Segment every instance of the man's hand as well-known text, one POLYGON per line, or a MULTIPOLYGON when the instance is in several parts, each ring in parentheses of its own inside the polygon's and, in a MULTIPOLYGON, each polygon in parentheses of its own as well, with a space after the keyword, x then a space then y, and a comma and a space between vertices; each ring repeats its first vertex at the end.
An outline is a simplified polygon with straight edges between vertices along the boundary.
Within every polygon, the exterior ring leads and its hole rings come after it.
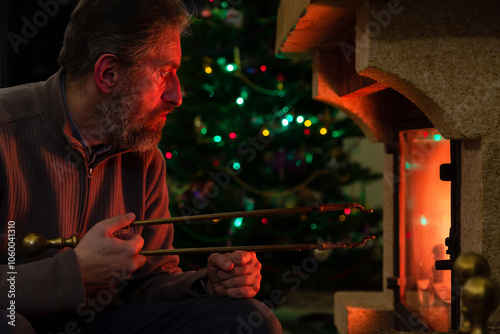
POLYGON ((260 289, 260 285, 261 277, 260 273, 261 265, 256 256, 255 252, 236 251, 228 254, 212 254, 208 259, 208 267, 207 265, 208 278, 206 287, 207 291, 210 295, 226 295, 232 298, 247 298, 254 297, 260 289))
POLYGON ((128 214, 114 217, 100 222, 93 226, 81 240, 75 249, 76 254, 79 264, 84 284, 97 284, 109 282, 110 279, 114 278, 121 281, 130 277, 134 271, 143 266, 146 262, 146 256, 138 255, 144 244, 143 238, 136 234, 125 234, 114 237, 113 233, 128 226, 134 221, 135 216, 132 212, 128 214))

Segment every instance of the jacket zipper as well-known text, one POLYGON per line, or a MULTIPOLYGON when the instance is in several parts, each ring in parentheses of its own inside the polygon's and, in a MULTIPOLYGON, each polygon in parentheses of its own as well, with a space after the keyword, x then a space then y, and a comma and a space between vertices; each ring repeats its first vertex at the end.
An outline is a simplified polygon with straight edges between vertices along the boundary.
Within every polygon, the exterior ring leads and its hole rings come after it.
POLYGON ((85 168, 87 176, 85 184, 84 194, 84 198, 85 200, 83 204, 83 214, 80 221, 78 228, 78 230, 82 233, 86 233, 85 229, 85 221, 87 220, 89 205, 89 201, 91 184, 93 169, 88 164, 87 156, 83 155, 84 157, 85 168))
MULTIPOLYGON (((120 154, 125 153, 124 151, 120 152, 116 152, 108 156, 102 157, 93 162, 89 166, 85 160, 87 174, 87 179, 85 193, 85 200, 83 214, 82 218, 79 225, 79 229, 83 232, 85 228, 85 223, 89 214, 89 201, 91 194, 91 182, 93 178, 93 173, 97 167, 102 162, 120 154)), ((96 222, 92 222, 95 224, 96 222)))

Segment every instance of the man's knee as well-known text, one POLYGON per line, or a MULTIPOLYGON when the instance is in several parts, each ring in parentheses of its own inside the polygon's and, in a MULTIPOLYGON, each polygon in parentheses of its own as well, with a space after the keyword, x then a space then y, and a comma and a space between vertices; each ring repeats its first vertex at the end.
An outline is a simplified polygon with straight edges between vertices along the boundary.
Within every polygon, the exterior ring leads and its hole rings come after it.
POLYGON ((0 310, 0 333, 4 334, 36 334, 32 326, 27 319, 20 314, 16 312, 11 313, 10 311, 6 310, 0 310))

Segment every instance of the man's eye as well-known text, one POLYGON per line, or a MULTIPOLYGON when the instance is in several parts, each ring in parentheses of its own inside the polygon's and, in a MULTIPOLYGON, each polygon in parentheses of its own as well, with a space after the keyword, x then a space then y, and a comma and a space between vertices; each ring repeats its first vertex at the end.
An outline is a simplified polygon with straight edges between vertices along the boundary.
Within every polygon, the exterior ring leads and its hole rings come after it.
POLYGON ((171 73, 171 71, 162 71, 161 73, 161 77, 164 78, 168 77, 171 73))

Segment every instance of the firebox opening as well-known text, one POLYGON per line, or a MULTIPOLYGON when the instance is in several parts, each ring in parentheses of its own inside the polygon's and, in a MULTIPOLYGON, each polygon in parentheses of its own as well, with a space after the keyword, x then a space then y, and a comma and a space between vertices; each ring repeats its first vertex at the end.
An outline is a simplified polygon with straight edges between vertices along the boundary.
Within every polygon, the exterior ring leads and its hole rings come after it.
POLYGON ((443 139, 436 129, 419 129, 400 132, 399 195, 399 255, 400 281, 399 300, 415 317, 429 328, 436 331, 449 331, 451 327, 451 270, 435 270, 435 261, 450 259, 446 252, 445 239, 448 237, 451 225, 451 195, 450 182, 440 181, 440 165, 450 163, 450 141, 443 139))

